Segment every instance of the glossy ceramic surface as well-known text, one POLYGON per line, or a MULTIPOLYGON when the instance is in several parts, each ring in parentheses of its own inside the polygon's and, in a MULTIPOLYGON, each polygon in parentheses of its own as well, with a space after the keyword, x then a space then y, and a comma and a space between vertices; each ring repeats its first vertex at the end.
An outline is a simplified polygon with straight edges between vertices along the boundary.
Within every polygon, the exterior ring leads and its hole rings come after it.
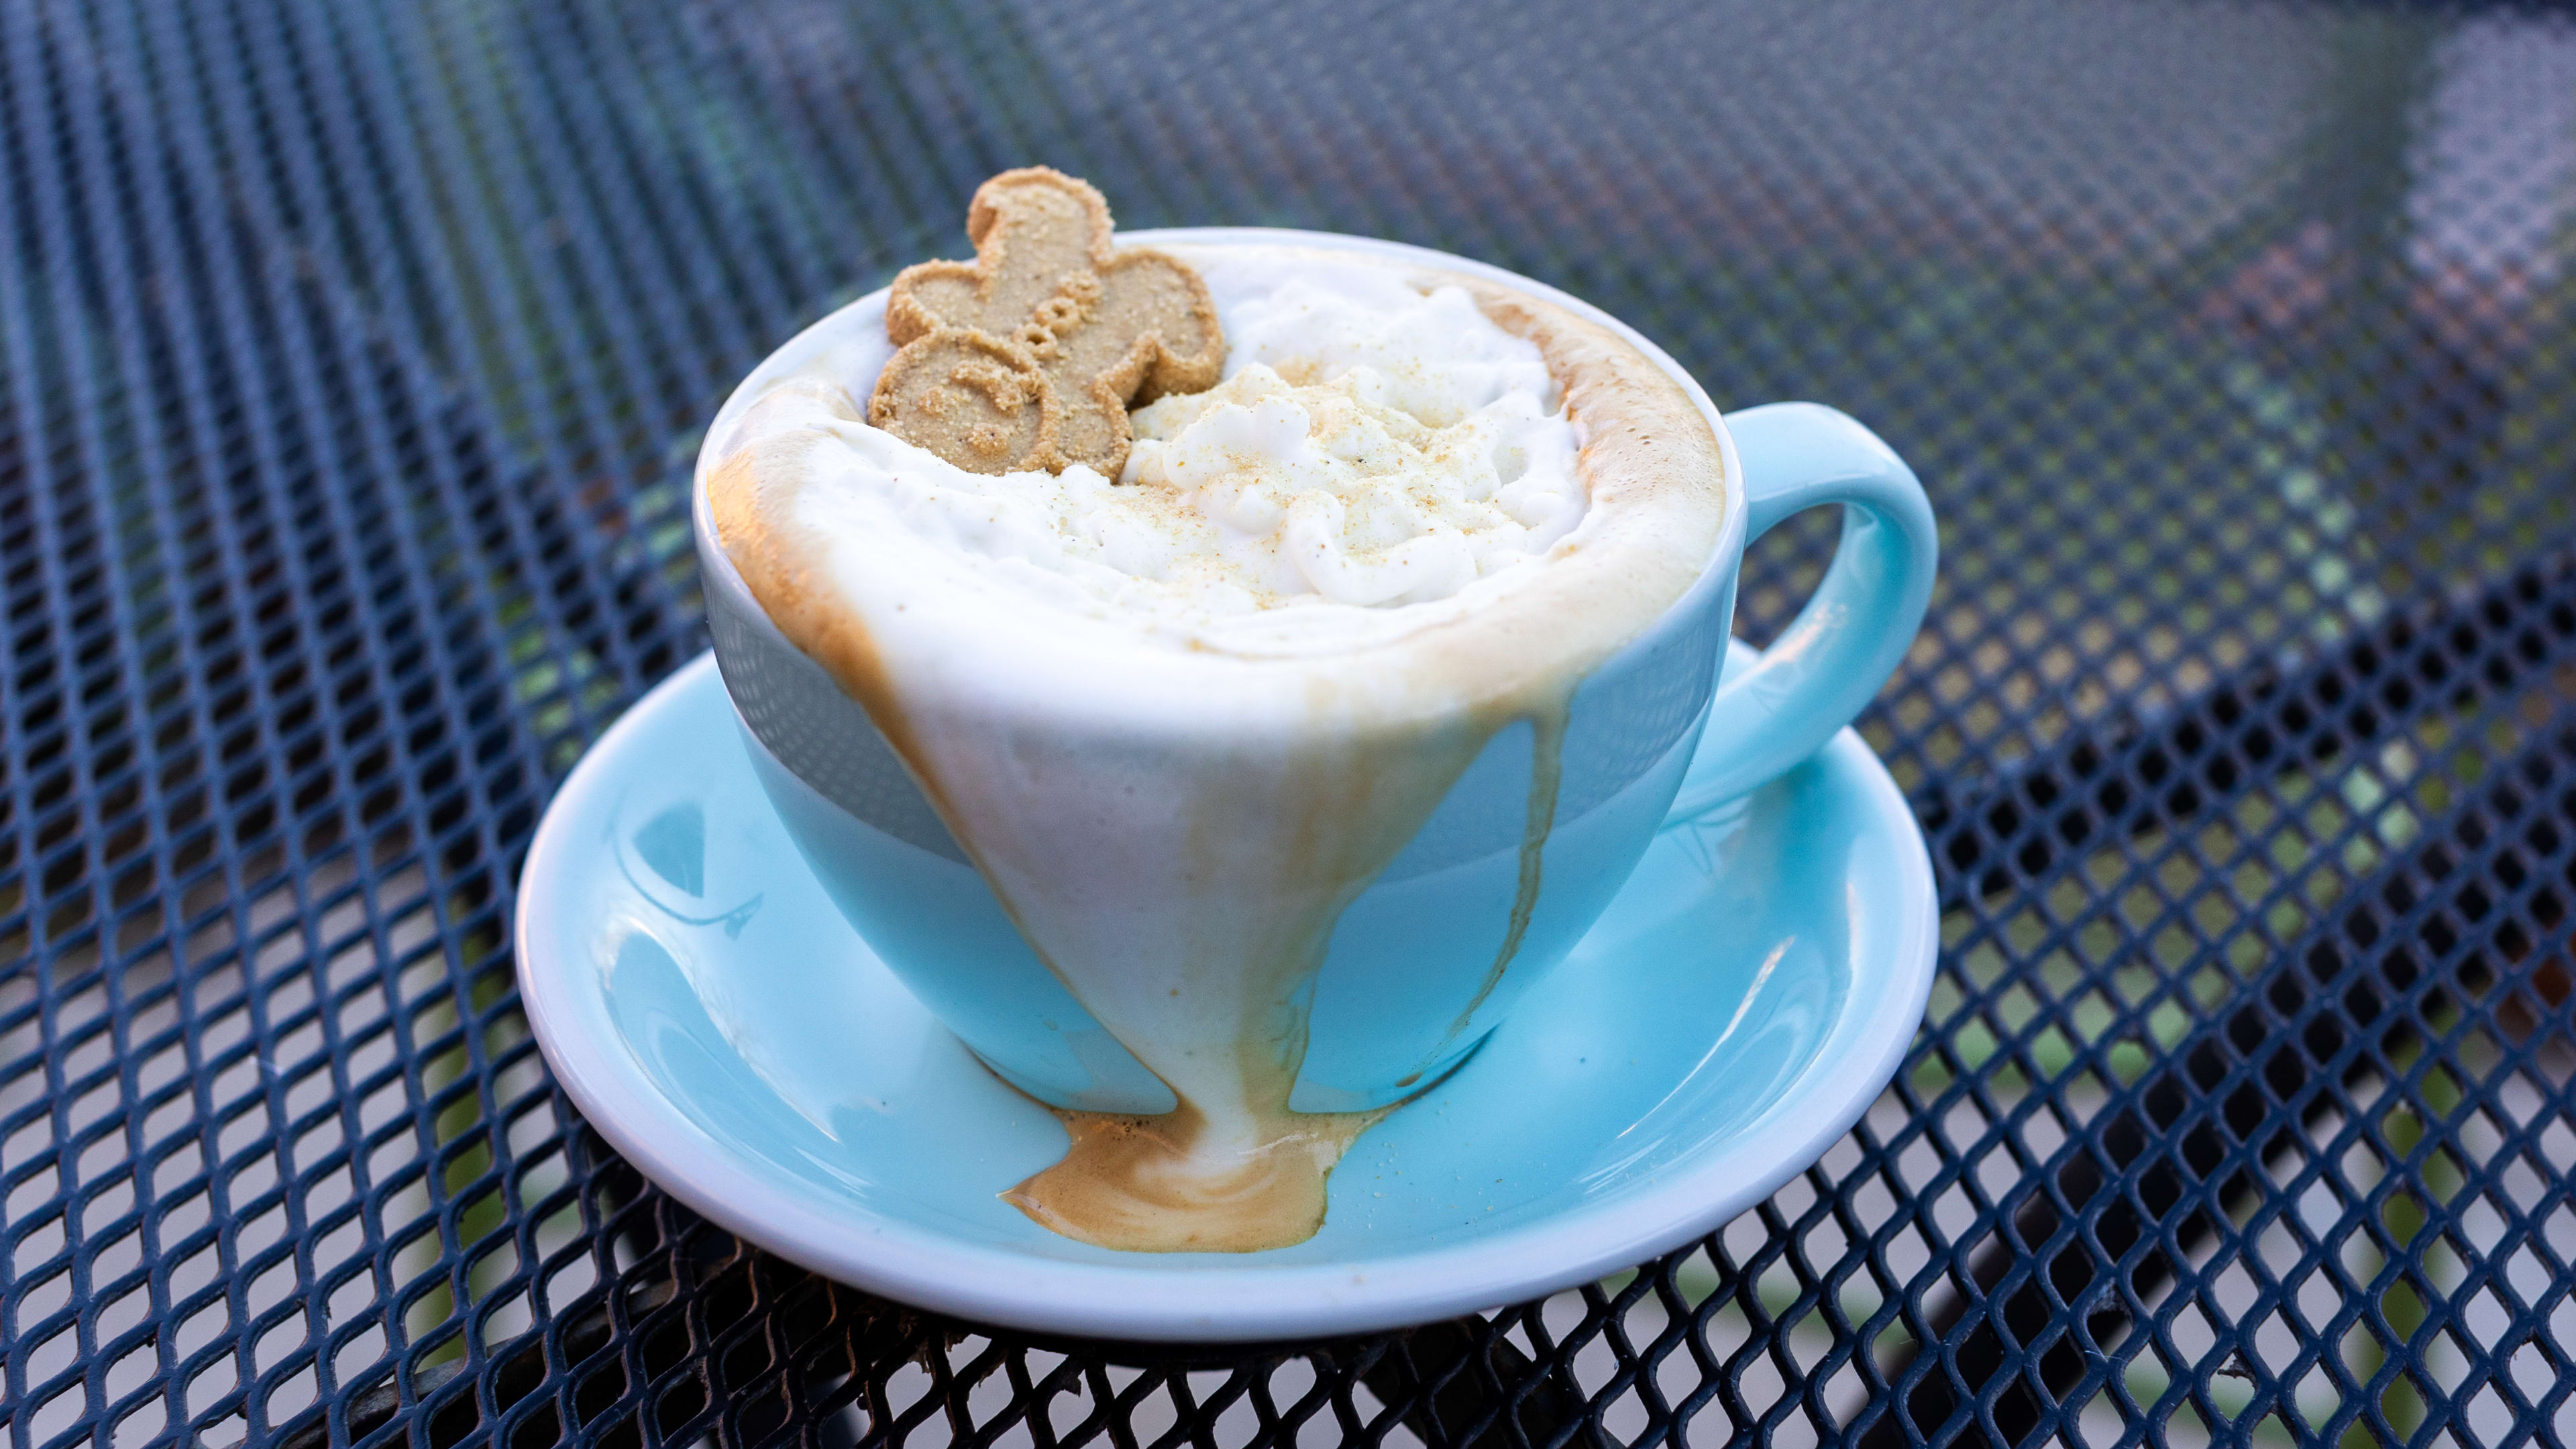
MULTIPOLYGON (((1329 1334, 1431 1319, 1528 1297, 1628 1266, 1728 1220, 1813 1160, 1856 1119, 1892 1073, 1922 1014, 1937 946, 1932 877, 1920 835, 1892 780, 1848 729, 1814 759, 1718 812, 1668 819, 1601 920, 1459 1072, 1364 1135, 1332 1176, 1328 1223, 1307 1243, 1259 1255, 1121 1255, 1048 1234, 995 1195, 1060 1155, 1066 1139, 1053 1116, 984 1069, 852 932, 807 869, 760 788, 712 660, 701 658, 644 698, 581 762, 542 821, 522 880, 517 944, 523 999, 549 1063, 592 1124, 640 1169, 700 1213, 785 1257, 899 1300, 1025 1329, 1133 1339, 1242 1340, 1329 1334)), ((1693 781, 1726 765, 1700 759, 1693 781)), ((1738 645, 1729 678, 1753 658, 1738 645)))
MULTIPOLYGON (((1300 1111, 1366 1110, 1401 1100, 1460 1063, 1576 945, 1645 851, 1692 767, 1687 808, 1709 810, 1813 754, 1875 695, 1917 632, 1930 592, 1938 549, 1930 510, 1914 474, 1863 425, 1827 407, 1790 402, 1721 416, 1696 382, 1648 339, 1579 299, 1481 262, 1374 239, 1251 227, 1122 232, 1127 242, 1205 247, 1291 245, 1448 269, 1543 297, 1616 332, 1664 371, 1696 404, 1719 443, 1727 476, 1726 524, 1700 579, 1661 619, 1590 673, 1572 697, 1540 889, 1533 903, 1518 902, 1534 759, 1529 725, 1501 730, 1388 868, 1343 912, 1312 991, 1312 1036, 1292 1105, 1300 1111), (1815 598, 1760 664, 1711 700, 1745 544, 1798 510, 1844 504, 1845 535, 1815 598)), ((693 513, 716 656, 750 736, 756 777, 832 900, 926 1006, 1017 1087, 1058 1105, 1113 1112, 1167 1112, 1175 1100, 1041 963, 862 709, 770 623, 716 539, 704 480, 744 409, 780 378, 812 365, 862 384, 882 351, 884 292, 861 298, 783 345, 747 378, 718 415, 701 456, 693 513)), ((1057 746, 1077 738, 1116 759, 1132 744, 1118 729, 1070 719, 1042 721, 1057 746)))

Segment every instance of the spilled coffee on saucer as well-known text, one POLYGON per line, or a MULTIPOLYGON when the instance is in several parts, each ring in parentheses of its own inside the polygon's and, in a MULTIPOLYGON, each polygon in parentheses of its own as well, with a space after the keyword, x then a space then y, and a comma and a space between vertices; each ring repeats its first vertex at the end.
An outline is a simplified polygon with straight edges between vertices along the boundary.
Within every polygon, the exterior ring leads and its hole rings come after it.
POLYGON ((1119 247, 1098 191, 1042 167, 997 175, 977 192, 967 224, 976 259, 918 264, 896 280, 883 316, 892 358, 860 377, 826 346, 744 412, 707 484, 721 544, 772 621, 865 708, 1039 956, 1085 1009, 1175 1094, 1177 1110, 1150 1118, 1063 1111, 1068 1153, 1004 1195, 1044 1227, 1104 1247, 1144 1251, 1254 1251, 1305 1241, 1324 1222, 1327 1175, 1358 1134, 1384 1114, 1292 1111, 1316 976, 1340 914, 1404 847, 1491 738, 1524 721, 1537 742, 1513 915, 1483 989, 1508 969, 1539 888, 1568 701, 1587 674, 1664 614, 1694 583, 1719 538, 1725 500, 1718 443, 1690 398, 1637 348, 1567 308, 1498 283, 1374 254, 1279 245, 1119 247), (1048 721, 1115 720, 1078 751, 1048 721))

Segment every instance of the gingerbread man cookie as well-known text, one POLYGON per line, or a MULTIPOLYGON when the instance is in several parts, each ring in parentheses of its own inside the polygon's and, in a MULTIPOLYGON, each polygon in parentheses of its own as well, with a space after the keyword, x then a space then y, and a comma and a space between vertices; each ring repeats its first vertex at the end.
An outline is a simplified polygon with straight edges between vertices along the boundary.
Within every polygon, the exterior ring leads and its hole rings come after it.
POLYGON ((1201 391, 1219 381, 1225 348, 1213 298, 1193 268, 1159 251, 1113 248, 1111 214, 1096 188, 1048 167, 1004 171, 978 187, 967 218, 975 262, 931 261, 906 268, 893 283, 887 307, 888 337, 900 348, 879 377, 868 411, 871 423, 972 472, 1051 471, 1081 463, 1116 479, 1133 441, 1127 409, 1166 394, 1201 391))

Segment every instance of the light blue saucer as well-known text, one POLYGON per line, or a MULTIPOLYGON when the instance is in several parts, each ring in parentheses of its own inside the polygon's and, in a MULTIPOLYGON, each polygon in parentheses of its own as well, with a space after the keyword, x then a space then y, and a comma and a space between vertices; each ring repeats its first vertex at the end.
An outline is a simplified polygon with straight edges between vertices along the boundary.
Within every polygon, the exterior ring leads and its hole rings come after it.
POLYGON ((906 993, 822 895, 757 786, 711 656, 648 693, 584 758, 544 815, 522 876, 517 938, 522 999, 548 1062, 589 1121, 630 1161, 691 1208, 749 1240, 820 1272, 906 1302, 1022 1329, 1139 1340, 1256 1340, 1336 1334, 1417 1322, 1525 1299, 1634 1265, 1730 1220, 1811 1163, 1858 1118, 1895 1070, 1927 1003, 1937 943, 1934 887, 1924 842, 1895 785, 1849 729, 1814 759, 1715 816, 1670 820, 1602 921, 1459 1072, 1361 1137, 1331 1178, 1327 1225, 1306 1244, 1251 1256, 1116 1254, 1049 1234, 995 1195, 1056 1159, 1067 1141, 1054 1117, 992 1076, 906 993))

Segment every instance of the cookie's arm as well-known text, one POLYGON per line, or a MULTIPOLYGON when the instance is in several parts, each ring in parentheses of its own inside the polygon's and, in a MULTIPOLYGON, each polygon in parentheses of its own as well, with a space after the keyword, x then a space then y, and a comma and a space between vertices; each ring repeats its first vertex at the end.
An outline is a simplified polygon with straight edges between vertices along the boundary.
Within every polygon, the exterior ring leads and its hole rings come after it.
POLYGON ((983 331, 979 264, 953 261, 932 261, 912 265, 899 274, 889 292, 886 317, 888 340, 900 347, 943 327, 983 331))
POLYGON ((1196 392, 1214 385, 1220 378, 1226 349, 1221 326, 1211 295, 1196 271, 1157 251, 1133 249, 1121 253, 1102 269, 1104 292, 1099 315, 1105 321, 1119 318, 1121 335, 1151 342, 1150 354, 1131 400, 1138 406, 1165 394, 1196 392))

